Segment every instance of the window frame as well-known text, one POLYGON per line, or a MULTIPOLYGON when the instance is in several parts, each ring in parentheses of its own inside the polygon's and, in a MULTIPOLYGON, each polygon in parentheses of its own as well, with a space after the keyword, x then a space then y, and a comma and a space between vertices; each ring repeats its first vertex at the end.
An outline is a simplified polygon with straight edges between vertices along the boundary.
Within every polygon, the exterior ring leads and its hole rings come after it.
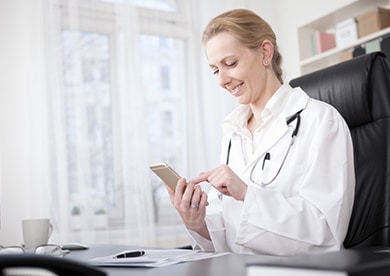
MULTIPOLYGON (((116 44, 118 34, 116 28, 115 16, 116 8, 114 4, 90 0, 69 1, 63 0, 56 0, 60 11, 61 31, 66 30, 82 32, 94 32, 108 35, 110 38, 110 43, 116 44), (76 8, 78 12, 76 17, 69 15, 68 9, 76 8)), ((143 34, 165 36, 177 39, 182 39, 184 42, 184 59, 189 58, 189 46, 190 34, 188 31, 189 22, 186 22, 181 1, 178 1, 178 11, 174 13, 162 11, 158 11, 140 7, 136 8, 138 16, 139 26, 139 34, 143 34)), ((116 82, 118 81, 116 76, 118 65, 117 56, 115 52, 117 47, 113 45, 110 55, 113 57, 110 63, 110 82, 112 93, 117 93, 118 88, 116 82)), ((185 88, 188 94, 190 79, 189 81, 188 63, 184 61, 185 70, 187 73, 183 75, 185 88)), ((114 143, 118 142, 118 139, 121 135, 121 130, 113 123, 113 135, 114 143)), ((113 152, 115 164, 121 161, 117 159, 120 154, 117 149, 113 152)), ((114 122, 120 115, 113 113, 112 116, 114 122)), ((121 104, 112 101, 113 110, 117 108, 114 107, 121 104)), ((186 162, 188 162, 188 152, 184 152, 186 162)), ((117 185, 123 185, 123 179, 119 179, 117 185)), ((185 133, 185 139, 188 146, 188 133, 185 133)), ((184 101, 188 101, 187 96, 185 96, 184 101)), ((68 206, 69 211, 72 206, 68 206)))

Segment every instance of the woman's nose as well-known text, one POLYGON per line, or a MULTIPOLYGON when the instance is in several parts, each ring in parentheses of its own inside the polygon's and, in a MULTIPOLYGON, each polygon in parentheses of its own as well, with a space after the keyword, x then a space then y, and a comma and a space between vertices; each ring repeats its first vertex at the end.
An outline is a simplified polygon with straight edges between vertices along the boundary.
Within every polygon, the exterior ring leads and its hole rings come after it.
POLYGON ((219 85, 224 88, 226 88, 226 87, 231 81, 231 77, 227 74, 228 73, 222 70, 220 70, 218 74, 219 81, 219 85))

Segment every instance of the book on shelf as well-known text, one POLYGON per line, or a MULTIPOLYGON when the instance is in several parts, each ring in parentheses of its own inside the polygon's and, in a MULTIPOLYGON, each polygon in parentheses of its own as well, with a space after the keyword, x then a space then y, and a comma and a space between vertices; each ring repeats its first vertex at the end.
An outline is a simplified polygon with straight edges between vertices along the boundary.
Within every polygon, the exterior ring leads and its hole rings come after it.
POLYGON ((375 40, 368 41, 365 46, 366 46, 366 52, 369 53, 378 51, 382 51, 381 50, 380 40, 378 39, 373 39, 375 40))
POLYGON ((335 40, 335 35, 334 33, 330 33, 319 31, 315 31, 315 37, 316 41, 317 53, 321 53, 331 49, 335 48, 336 45, 335 40))
POLYGON ((386 276, 390 275, 390 248, 384 248, 356 249, 349 249, 340 251, 302 256, 292 257, 280 257, 270 260, 263 260, 259 257, 259 261, 252 260, 246 264, 246 268, 247 276, 256 276, 260 275, 275 276, 386 276))

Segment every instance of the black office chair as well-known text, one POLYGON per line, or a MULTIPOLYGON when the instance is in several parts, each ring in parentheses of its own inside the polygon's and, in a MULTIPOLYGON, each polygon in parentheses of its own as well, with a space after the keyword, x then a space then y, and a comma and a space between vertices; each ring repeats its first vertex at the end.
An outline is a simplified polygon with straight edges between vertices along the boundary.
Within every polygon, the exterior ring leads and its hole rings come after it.
POLYGON ((0 256, 0 275, 4 276, 11 275, 50 275, 52 274, 60 276, 66 276, 70 275, 75 276, 103 276, 107 274, 99 269, 77 261, 65 258, 44 255, 28 254, 15 254, 9 255, 5 254, 0 256))
POLYGON ((354 146, 356 179, 355 200, 352 215, 344 244, 345 248, 362 248, 372 246, 390 246, 390 240, 390 74, 389 61, 383 53, 375 52, 358 57, 300 77, 293 80, 289 83, 294 87, 300 86, 312 97, 330 103, 339 111, 346 121, 350 129, 354 146))

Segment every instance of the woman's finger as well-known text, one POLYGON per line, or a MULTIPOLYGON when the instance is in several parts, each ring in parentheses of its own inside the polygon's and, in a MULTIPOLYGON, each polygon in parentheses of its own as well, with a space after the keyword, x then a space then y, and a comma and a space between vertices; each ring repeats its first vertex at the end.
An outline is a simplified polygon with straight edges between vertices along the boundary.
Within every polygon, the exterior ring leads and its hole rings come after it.
POLYGON ((191 199, 190 206, 191 208, 195 209, 199 208, 200 203, 202 194, 201 187, 197 185, 194 187, 193 194, 191 199))

